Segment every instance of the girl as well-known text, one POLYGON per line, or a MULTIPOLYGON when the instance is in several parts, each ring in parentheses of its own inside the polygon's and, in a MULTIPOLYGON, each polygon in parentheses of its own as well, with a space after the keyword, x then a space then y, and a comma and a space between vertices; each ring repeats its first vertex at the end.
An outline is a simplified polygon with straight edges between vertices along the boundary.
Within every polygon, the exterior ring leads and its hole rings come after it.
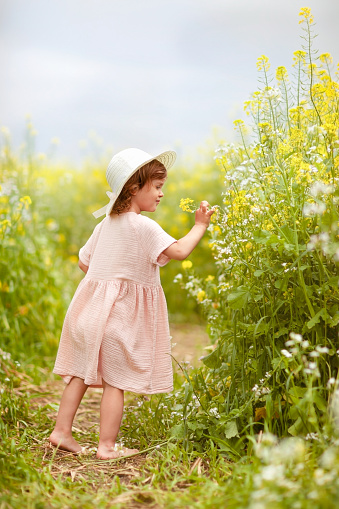
POLYGON ((163 266, 172 259, 183 260, 191 253, 205 233, 214 212, 204 200, 195 214, 195 224, 188 234, 177 241, 165 232, 156 222, 139 213, 143 211, 154 212, 164 195, 162 189, 167 176, 167 170, 174 164, 176 153, 170 150, 154 157, 141 150, 132 148, 120 152, 113 157, 107 169, 106 178, 113 191, 108 193, 110 203, 95 213, 94 217, 107 216, 95 228, 93 233, 79 253, 79 266, 86 275, 77 288, 65 318, 54 371, 62 377, 66 383, 54 429, 49 438, 51 444, 62 449, 76 453, 83 452, 82 448, 72 436, 72 423, 79 405, 88 387, 103 387, 100 411, 100 430, 97 458, 110 459, 137 453, 139 450, 117 447, 116 441, 122 418, 125 391, 148 394, 167 392, 173 389, 172 366, 170 351, 170 338, 166 303, 159 276, 159 266, 163 266))

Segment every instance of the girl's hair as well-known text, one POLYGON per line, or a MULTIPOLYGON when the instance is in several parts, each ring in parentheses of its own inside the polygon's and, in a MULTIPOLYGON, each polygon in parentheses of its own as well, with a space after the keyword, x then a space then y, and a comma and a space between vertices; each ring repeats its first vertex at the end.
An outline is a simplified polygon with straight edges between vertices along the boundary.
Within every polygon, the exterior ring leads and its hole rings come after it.
POLYGON ((150 184, 154 180, 161 180, 167 178, 167 171, 164 165, 158 160, 154 159, 137 170, 125 184, 114 204, 112 211, 113 214, 119 214, 129 209, 132 197, 137 190, 143 188, 146 184, 150 184))

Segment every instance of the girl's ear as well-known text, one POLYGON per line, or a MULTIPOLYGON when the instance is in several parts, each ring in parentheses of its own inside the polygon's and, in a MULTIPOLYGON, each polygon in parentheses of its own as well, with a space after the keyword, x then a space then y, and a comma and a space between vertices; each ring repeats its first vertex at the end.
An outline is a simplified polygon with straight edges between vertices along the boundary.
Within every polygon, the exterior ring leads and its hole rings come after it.
POLYGON ((138 185, 134 185, 130 190, 131 195, 135 196, 136 195, 138 190, 139 190, 139 186, 138 185))

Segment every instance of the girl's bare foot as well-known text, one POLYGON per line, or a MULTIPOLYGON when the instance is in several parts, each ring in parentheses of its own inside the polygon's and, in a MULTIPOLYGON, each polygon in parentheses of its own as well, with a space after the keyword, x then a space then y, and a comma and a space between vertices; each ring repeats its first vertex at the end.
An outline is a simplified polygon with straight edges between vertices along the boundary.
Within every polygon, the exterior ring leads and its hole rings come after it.
POLYGON ((55 431, 53 431, 49 438, 50 443, 54 446, 61 450, 69 451, 70 452, 75 453, 79 453, 83 451, 83 449, 79 444, 72 436, 72 435, 67 436, 62 434, 55 431))
POLYGON ((113 459, 122 457, 126 457, 135 454, 139 453, 139 449, 129 449, 120 445, 115 444, 113 447, 99 446, 97 452, 97 458, 105 460, 109 459, 113 459))

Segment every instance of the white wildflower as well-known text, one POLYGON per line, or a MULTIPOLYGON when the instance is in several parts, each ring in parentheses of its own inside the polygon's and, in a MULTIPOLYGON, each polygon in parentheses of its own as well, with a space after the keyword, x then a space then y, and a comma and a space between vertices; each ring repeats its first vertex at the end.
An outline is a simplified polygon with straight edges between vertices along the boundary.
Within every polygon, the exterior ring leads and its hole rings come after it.
POLYGON ((328 185, 320 181, 316 181, 318 182, 314 182, 310 189, 310 193, 313 197, 317 197, 320 194, 329 194, 333 192, 334 190, 333 186, 332 185, 328 185))
POLYGON ((210 409, 210 414, 217 418, 220 418, 220 415, 217 408, 215 407, 214 407, 210 409))
POLYGON ((282 349, 284 350, 281 350, 281 352, 285 357, 290 358, 292 357, 292 354, 288 351, 286 349, 282 349))
POLYGON ((336 379, 333 377, 332 377, 328 380, 327 385, 328 389, 329 388, 333 385, 336 384, 336 379))
POLYGON ((316 345, 316 351, 318 351, 320 353, 329 353, 329 348, 327 347, 323 347, 318 345, 317 347, 316 345))
POLYGON ((316 215, 320 215, 326 210, 326 206, 324 203, 320 202, 321 203, 306 203, 303 208, 303 213, 305 217, 312 217, 316 215))
POLYGON ((297 343, 301 343, 303 339, 302 335, 297 333, 291 332, 290 334, 290 338, 297 342, 297 343))
POLYGON ((315 357, 314 358, 321 356, 320 355, 317 351, 313 351, 309 353, 310 358, 311 357, 315 357))

